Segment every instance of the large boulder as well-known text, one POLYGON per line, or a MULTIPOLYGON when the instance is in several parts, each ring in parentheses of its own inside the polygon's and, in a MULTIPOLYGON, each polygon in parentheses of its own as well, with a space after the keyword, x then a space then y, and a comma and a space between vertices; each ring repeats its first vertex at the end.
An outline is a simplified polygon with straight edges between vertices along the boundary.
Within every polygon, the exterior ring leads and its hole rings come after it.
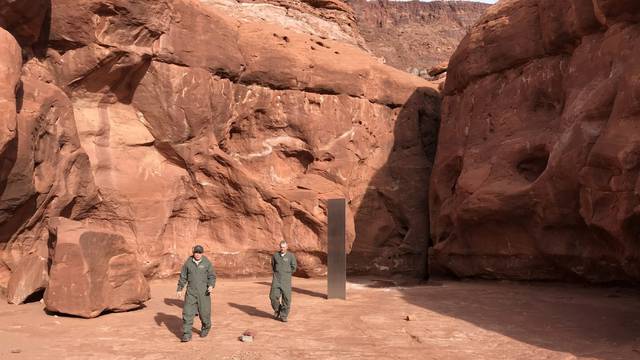
POLYGON ((0 153, 2 157, 0 160, 0 179, 2 174, 7 172, 11 162, 16 154, 11 154, 10 142, 14 140, 15 135, 17 107, 16 102, 16 96, 19 89, 19 83, 22 63, 20 47, 12 35, 0 27, 0 82, 2 85, 0 87, 0 153))
POLYGON ((33 295, 37 295, 45 290, 48 284, 48 260, 45 258, 36 254, 31 254, 22 258, 17 266, 12 273, 12 276, 8 284, 7 291, 7 301, 12 304, 20 304, 33 295))
POLYGON ((639 196, 640 110, 637 99, 640 93, 640 9, 636 1, 549 0, 503 1, 492 7, 464 39, 449 63, 436 161, 430 187, 430 216, 433 241, 432 264, 437 268, 463 276, 478 276, 519 279, 581 279, 591 281, 640 280, 640 200, 639 196))
POLYGON ((54 223, 55 245, 49 283, 44 296, 46 310, 88 318, 95 317, 106 311, 125 311, 138 308, 150 297, 150 290, 134 250, 123 236, 86 224, 59 217, 54 223))

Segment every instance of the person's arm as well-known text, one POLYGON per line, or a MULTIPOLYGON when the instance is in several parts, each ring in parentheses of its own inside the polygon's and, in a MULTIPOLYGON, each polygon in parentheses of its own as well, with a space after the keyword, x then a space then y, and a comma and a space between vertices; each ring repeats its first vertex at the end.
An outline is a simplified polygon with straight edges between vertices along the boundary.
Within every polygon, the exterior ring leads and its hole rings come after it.
POLYGON ((187 274, 188 272, 187 267, 187 263, 185 263, 182 268, 181 271, 178 282, 177 287, 177 295, 178 297, 182 297, 182 292, 184 288, 187 283, 187 274))
POLYGON ((296 272, 297 268, 297 261, 295 257, 296 256, 292 254, 294 253, 290 253, 291 255, 291 272, 292 274, 296 272))
POLYGON ((209 264, 208 277, 207 281, 208 285, 208 287, 213 288, 215 288, 216 279, 216 275, 215 270, 212 263, 210 262, 209 264))
POLYGON ((271 260, 271 262, 272 272, 276 273, 274 272, 276 272, 276 268, 275 255, 272 255, 271 260))

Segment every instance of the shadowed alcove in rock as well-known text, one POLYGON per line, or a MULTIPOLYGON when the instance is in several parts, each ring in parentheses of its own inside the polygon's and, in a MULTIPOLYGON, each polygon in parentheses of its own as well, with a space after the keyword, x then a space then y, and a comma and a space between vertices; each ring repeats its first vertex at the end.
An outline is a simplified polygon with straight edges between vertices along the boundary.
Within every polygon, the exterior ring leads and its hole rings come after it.
POLYGON ((363 197, 351 202, 359 201, 355 215, 355 226, 356 236, 352 249, 347 258, 347 268, 349 274, 385 275, 396 274, 408 275, 413 277, 428 278, 427 251, 429 245, 428 194, 429 179, 435 156, 440 110, 440 95, 432 88, 418 88, 398 110, 393 130, 393 143, 385 165, 373 176, 363 197))

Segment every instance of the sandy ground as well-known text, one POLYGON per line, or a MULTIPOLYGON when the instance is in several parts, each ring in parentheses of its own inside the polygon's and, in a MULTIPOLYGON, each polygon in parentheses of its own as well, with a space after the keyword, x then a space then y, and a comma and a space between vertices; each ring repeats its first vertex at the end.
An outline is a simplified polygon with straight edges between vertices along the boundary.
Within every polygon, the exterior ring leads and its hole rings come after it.
POLYGON ((390 283, 361 278, 350 279, 347 301, 325 299, 325 280, 295 278, 294 283, 293 310, 288 324, 273 320, 267 298, 269 279, 219 280, 213 296, 214 328, 209 338, 201 339, 195 334, 192 343, 179 343, 181 332, 181 301, 175 299, 175 280, 152 281, 152 297, 145 308, 131 312, 107 314, 93 320, 47 315, 40 302, 16 306, 0 301, 0 359, 336 359, 640 359, 640 291, 632 289, 604 288, 589 288, 576 285, 541 284, 522 284, 476 281, 438 281, 411 287, 381 286, 390 283), (258 333, 253 343, 241 343, 238 338, 245 329, 253 329, 258 333), (411 315, 415 320, 405 321, 405 315, 411 315))

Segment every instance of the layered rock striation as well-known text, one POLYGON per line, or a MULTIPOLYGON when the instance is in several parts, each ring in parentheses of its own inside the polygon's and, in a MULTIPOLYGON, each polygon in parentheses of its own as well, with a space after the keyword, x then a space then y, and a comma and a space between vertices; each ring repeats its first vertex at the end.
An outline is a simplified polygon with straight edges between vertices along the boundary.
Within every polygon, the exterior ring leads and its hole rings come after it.
POLYGON ((380 0, 376 1, 350 0, 349 4, 353 7, 358 30, 364 40, 364 46, 391 66, 430 79, 429 69, 447 62, 468 30, 480 17, 489 6, 486 4, 468 1, 435 1, 431 2, 411 1, 396 1, 380 0))

